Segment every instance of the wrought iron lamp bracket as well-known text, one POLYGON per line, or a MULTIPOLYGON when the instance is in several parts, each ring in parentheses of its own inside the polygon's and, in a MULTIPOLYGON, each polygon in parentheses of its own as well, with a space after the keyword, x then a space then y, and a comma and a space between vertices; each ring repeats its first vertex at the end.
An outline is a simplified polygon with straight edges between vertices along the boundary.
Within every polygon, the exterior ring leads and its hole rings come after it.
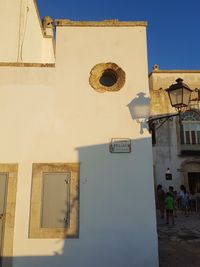
POLYGON ((152 118, 150 117, 148 121, 147 120, 149 127, 149 131, 151 132, 152 130, 156 130, 160 128, 165 122, 171 120, 169 121, 173 121, 173 118, 179 116, 180 119, 180 111, 179 113, 168 115, 161 116, 152 118))

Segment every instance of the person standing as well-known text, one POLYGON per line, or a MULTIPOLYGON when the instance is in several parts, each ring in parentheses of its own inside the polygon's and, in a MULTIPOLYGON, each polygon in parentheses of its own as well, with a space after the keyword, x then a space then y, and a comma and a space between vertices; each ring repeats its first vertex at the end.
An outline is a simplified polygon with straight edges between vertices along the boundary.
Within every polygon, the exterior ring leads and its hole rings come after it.
POLYGON ((174 213, 175 201, 172 195, 168 192, 167 192, 165 200, 166 217, 166 223, 169 224, 169 218, 171 218, 172 225, 174 225, 174 213))
POLYGON ((156 205, 158 210, 159 208, 160 213, 160 217, 163 218, 164 218, 165 204, 165 193, 163 189, 162 190, 162 185, 159 184, 157 187, 157 198, 156 205))
POLYGON ((174 201, 174 217, 177 217, 177 192, 175 191, 174 190, 173 186, 169 186, 169 192, 172 197, 173 197, 174 201))
POLYGON ((179 195, 180 199, 181 208, 185 215, 186 216, 188 216, 187 213, 189 206, 189 195, 184 185, 181 185, 180 187, 180 191, 179 195))

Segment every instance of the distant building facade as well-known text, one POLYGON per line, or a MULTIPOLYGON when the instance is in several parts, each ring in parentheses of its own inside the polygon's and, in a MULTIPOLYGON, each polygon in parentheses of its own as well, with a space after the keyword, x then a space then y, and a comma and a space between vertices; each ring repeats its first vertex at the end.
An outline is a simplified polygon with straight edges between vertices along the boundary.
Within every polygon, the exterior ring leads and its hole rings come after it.
POLYGON ((47 16, 41 23, 35 0, 0 1, 1 25, 5 25, 1 30, 0 57, 0 119, 1 123, 0 144, 0 192, 1 202, 0 223, 1 266, 26 267, 64 266, 73 267, 127 267, 131 266, 144 267, 158 267, 158 257, 153 180, 151 141, 150 134, 146 131, 142 136, 137 122, 133 120, 127 106, 139 92, 149 94, 148 79, 146 37, 146 22, 120 22, 116 20, 97 22, 83 22, 64 20, 54 20, 47 16), (54 45, 54 25, 56 29, 56 40, 54 45))
POLYGON ((164 115, 176 113, 175 109, 172 108, 166 91, 165 90, 172 84, 177 83, 174 81, 178 78, 182 78, 184 83, 188 85, 193 90, 189 106, 186 112, 182 113, 180 119, 178 116, 170 119, 165 122, 163 120, 156 124, 152 133, 154 168, 154 172, 155 184, 163 184, 164 189, 168 190, 168 187, 172 185, 178 191, 181 184, 185 185, 190 193, 196 195, 200 194, 200 116, 199 107, 200 95, 198 90, 200 83, 200 71, 180 70, 160 70, 156 64, 149 76, 149 81, 151 100, 151 116, 155 117, 160 115, 164 115))

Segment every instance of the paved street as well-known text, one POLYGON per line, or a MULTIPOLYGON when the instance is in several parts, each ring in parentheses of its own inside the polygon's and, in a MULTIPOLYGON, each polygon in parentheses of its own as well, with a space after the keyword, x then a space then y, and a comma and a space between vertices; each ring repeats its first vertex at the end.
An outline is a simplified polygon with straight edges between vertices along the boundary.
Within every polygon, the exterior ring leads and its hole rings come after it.
POLYGON ((157 218, 158 237, 159 243, 159 249, 160 267, 195 267, 200 266, 200 213, 191 212, 187 218, 179 210, 177 218, 175 218, 175 225, 167 225, 165 219, 157 218))

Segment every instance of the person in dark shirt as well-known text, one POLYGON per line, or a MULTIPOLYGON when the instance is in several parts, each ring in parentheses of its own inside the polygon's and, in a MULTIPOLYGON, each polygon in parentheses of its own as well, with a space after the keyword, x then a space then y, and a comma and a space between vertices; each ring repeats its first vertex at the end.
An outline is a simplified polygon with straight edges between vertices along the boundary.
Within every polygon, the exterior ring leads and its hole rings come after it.
POLYGON ((157 209, 159 209, 160 213, 160 217, 163 218, 164 218, 165 204, 165 193, 163 189, 162 190, 162 185, 158 185, 157 188, 157 199, 156 201, 157 209))

